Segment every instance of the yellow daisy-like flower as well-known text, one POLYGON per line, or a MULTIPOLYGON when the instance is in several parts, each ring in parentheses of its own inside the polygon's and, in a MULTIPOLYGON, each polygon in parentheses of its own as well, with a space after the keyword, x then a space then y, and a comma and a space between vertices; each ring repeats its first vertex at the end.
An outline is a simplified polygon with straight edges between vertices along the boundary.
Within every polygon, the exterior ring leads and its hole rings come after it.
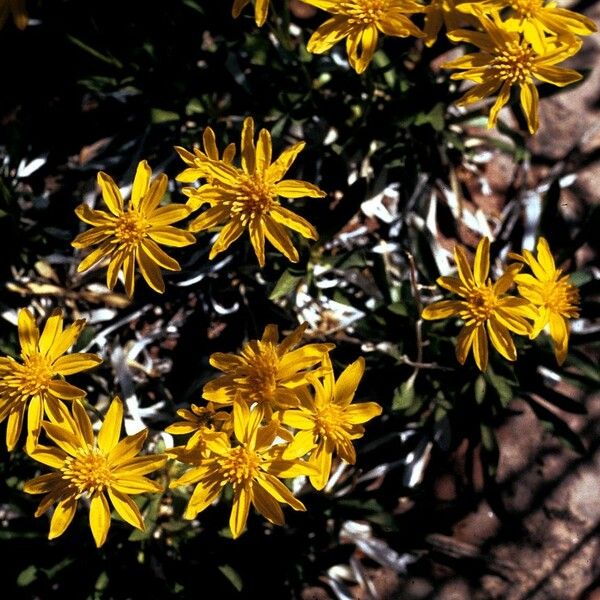
POLYGON ((261 340, 250 340, 244 346, 240 354, 213 353, 210 358, 210 364, 225 374, 206 384, 203 390, 203 398, 216 403, 231 404, 239 392, 242 399, 251 404, 255 402, 275 410, 297 406, 298 402, 297 389, 308 384, 307 374, 323 361, 329 351, 335 347, 333 344, 308 344, 297 348, 307 327, 306 323, 296 329, 279 343, 278 326, 271 324, 266 327, 261 340))
POLYGON ((521 267, 517 264, 510 265, 499 279, 494 283, 488 278, 490 263, 490 239, 483 237, 477 247, 473 271, 462 246, 455 246, 454 252, 459 278, 442 276, 437 279, 438 285, 462 297, 462 300, 443 300, 427 306, 422 313, 422 318, 429 320, 442 319, 459 316, 465 323, 457 339, 456 354, 459 363, 463 365, 472 346, 476 364, 481 371, 485 371, 488 364, 488 335, 492 344, 502 356, 511 361, 516 360, 517 355, 514 343, 510 335, 510 331, 520 335, 530 335, 531 325, 524 319, 530 315, 528 300, 506 295, 521 267))
POLYGON ((78 320, 64 330, 62 310, 56 309, 46 321, 41 336, 33 315, 26 309, 20 309, 18 317, 18 328, 21 351, 20 361, 10 357, 0 357, 0 422, 7 419, 6 443, 9 452, 15 448, 22 429, 25 412, 27 411, 28 448, 34 447, 38 437, 43 413, 52 414, 59 410, 60 400, 72 400, 85 397, 86 392, 66 382, 63 377, 88 370, 101 363, 102 359, 95 354, 81 353, 65 354, 78 338, 85 324, 85 320, 78 320))
MULTIPOLYGON (((255 18, 256 25, 261 28, 266 21, 269 7, 269 0, 253 0, 254 4, 255 18)), ((241 12, 250 2, 250 0, 235 0, 232 9, 232 16, 237 19, 241 12)))
POLYGON ((232 432, 231 414, 224 411, 216 411, 213 402, 208 402, 206 407, 201 407, 194 404, 190 405, 191 410, 185 409, 178 409, 177 414, 184 419, 176 422, 166 427, 165 432, 174 435, 185 435, 192 434, 185 446, 186 450, 195 449, 199 448, 201 452, 207 451, 206 439, 221 432, 226 432, 228 436, 232 432))
POLYGON ((159 174, 151 184, 152 171, 146 161, 140 161, 134 179, 130 203, 125 206, 121 193, 111 177, 103 172, 98 172, 98 183, 101 189, 103 198, 110 212, 90 209, 85 203, 78 206, 75 212, 82 221, 93 226, 90 230, 79 234, 71 244, 77 249, 98 246, 78 265, 78 272, 83 272, 103 259, 108 258, 107 285, 112 291, 116 283, 119 272, 123 273, 126 292, 131 299, 134 292, 136 261, 144 278, 150 287, 161 294, 166 288, 159 267, 172 271, 180 271, 179 263, 163 251, 158 244, 174 247, 186 246, 194 243, 196 238, 190 233, 171 226, 191 214, 191 208, 184 205, 158 206, 166 191, 168 180, 166 174, 159 174))
MULTIPOLYGON (((228 164, 232 163, 236 153, 236 147, 234 143, 230 143, 225 149, 223 153, 222 159, 219 158, 219 151, 216 142, 216 137, 212 128, 208 127, 203 131, 203 151, 195 147, 193 153, 179 146, 174 147, 176 151, 189 168, 184 170, 177 176, 177 180, 184 183, 191 183, 201 178, 206 178, 210 176, 210 171, 207 167, 207 161, 222 161, 228 164)), ((196 211, 203 203, 200 199, 203 193, 210 191, 210 186, 197 189, 187 188, 183 191, 192 198, 186 204, 196 211)))
POLYGON ((543 45, 546 34, 557 35, 562 42, 569 42, 569 36, 582 36, 589 35, 597 31, 596 25, 591 19, 573 11, 558 7, 555 1, 548 2, 544 0, 480 0, 476 2, 462 2, 457 5, 458 10, 476 15, 480 12, 500 12, 507 8, 512 9, 513 17, 509 20, 515 23, 518 29, 524 32, 526 38, 531 41, 537 40, 543 45))
POLYGON ((261 427, 264 414, 262 407, 256 405, 251 411, 246 402, 236 399, 233 410, 234 444, 225 436, 206 440, 212 455, 207 458, 198 453, 191 469, 171 484, 171 488, 196 483, 184 514, 185 519, 192 519, 217 499, 226 484, 233 487, 233 501, 229 525, 234 538, 239 537, 243 531, 247 520, 250 504, 269 521, 278 525, 284 525, 284 517, 279 503, 289 504, 296 511, 306 511, 305 507, 280 480, 313 473, 314 468, 301 460, 284 460, 281 456, 285 445, 273 445, 279 428, 279 421, 271 421, 268 425, 261 427))
POLYGON ((301 393, 301 408, 283 411, 281 422, 300 431, 286 450, 284 457, 302 456, 312 450, 308 463, 315 467, 316 473, 309 476, 312 484, 317 490, 323 489, 329 479, 333 454, 337 455, 350 464, 356 463, 356 454, 352 441, 364 435, 364 423, 381 414, 383 408, 375 402, 352 404, 357 387, 364 373, 365 365, 363 357, 346 367, 336 382, 329 356, 323 359, 323 367, 327 369, 322 381, 315 375, 309 377, 315 393, 314 397, 305 390, 301 393))
POLYGON ((425 6, 412 0, 304 0, 306 3, 331 13, 333 16, 319 27, 310 38, 307 47, 309 52, 320 54, 327 52, 337 43, 346 38, 346 48, 350 65, 359 74, 364 72, 372 59, 377 47, 379 34, 401 37, 422 37, 426 35, 407 17, 413 14, 425 12, 425 6))
POLYGON ((568 353, 569 331, 568 319, 579 318, 579 290, 569 282, 569 275, 563 275, 562 269, 557 269, 547 241, 542 237, 537 242, 537 258, 529 250, 524 250, 522 255, 510 252, 509 257, 524 263, 529 266, 533 274, 519 274, 514 278, 520 295, 532 304, 535 308, 532 315, 534 322, 530 336, 531 340, 538 336, 542 330, 548 326, 556 358, 559 364, 563 363, 568 353))
POLYGON ((424 42, 427 47, 432 47, 436 40, 443 25, 448 33, 463 26, 469 21, 469 17, 463 13, 459 12, 456 7, 457 0, 431 0, 430 4, 426 7, 425 20, 423 30, 425 34, 424 42))
POLYGON ((7 21, 9 14, 12 14, 13 22, 18 29, 23 30, 28 26, 28 16, 25 5, 25 0, 0 0, 0 29, 2 29, 7 21))
POLYGON ((572 39, 565 45, 547 44, 545 49, 534 47, 521 33, 507 28, 496 12, 490 17, 478 13, 484 32, 464 30, 455 30, 447 35, 454 42, 467 42, 480 48, 480 52, 466 55, 443 65, 446 69, 461 69, 465 72, 451 74, 451 79, 460 80, 466 79, 477 83, 457 101, 457 105, 462 106, 477 102, 500 91, 496 100, 490 111, 488 122, 488 128, 494 127, 500 110, 509 100, 511 88, 518 85, 520 89, 520 102, 527 120, 529 132, 534 134, 539 127, 538 114, 539 94, 534 83, 535 79, 561 87, 579 81, 582 77, 577 71, 554 66, 577 53, 581 46, 581 41, 572 39))
POLYGON ((99 548, 105 543, 112 515, 106 495, 121 518, 139 530, 144 530, 144 521, 136 504, 129 496, 146 492, 161 492, 163 487, 144 476, 163 466, 168 458, 164 455, 138 456, 147 436, 147 429, 119 441, 123 415, 123 405, 117 397, 112 402, 96 439, 93 433, 91 422, 81 403, 77 401, 72 405, 72 416, 63 405, 61 414, 43 424, 46 434, 58 447, 39 446, 29 454, 33 459, 54 469, 52 473, 44 474, 25 483, 24 491, 31 494, 45 494, 35 514, 37 518, 57 502, 50 524, 49 540, 62 535, 73 519, 79 498, 85 496, 89 498, 89 523, 96 544, 99 548))
MULTIPOLYGON (((282 179, 303 147, 305 142, 299 142, 288 148, 272 163, 272 138, 267 130, 261 129, 256 145, 254 139, 254 120, 246 117, 243 127, 241 145, 241 169, 212 157, 215 153, 197 153, 193 158, 193 167, 198 169, 197 176, 208 179, 208 183, 198 189, 188 188, 183 190, 190 198, 189 204, 193 209, 206 203, 211 207, 190 223, 190 230, 194 232, 206 230, 225 223, 210 252, 209 259, 224 251, 248 229, 251 242, 261 267, 265 265, 265 238, 292 262, 298 262, 299 255, 284 227, 291 229, 308 239, 316 240, 319 236, 313 226, 307 221, 281 205, 278 197, 293 198, 308 197, 321 198, 327 195, 315 185, 299 180, 282 179)), ((188 168, 176 179, 189 182, 191 174, 188 168)), ((184 160, 190 165, 191 153, 182 154, 181 150, 177 149, 184 160)))

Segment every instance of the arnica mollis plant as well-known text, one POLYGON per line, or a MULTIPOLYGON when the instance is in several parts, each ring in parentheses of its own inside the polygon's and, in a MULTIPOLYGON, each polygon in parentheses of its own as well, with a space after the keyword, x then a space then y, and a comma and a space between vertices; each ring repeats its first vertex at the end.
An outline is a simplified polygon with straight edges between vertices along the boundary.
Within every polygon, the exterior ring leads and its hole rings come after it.
POLYGON ((597 526, 600 312, 599 226, 600 2, 570 0, 178 0, 154 5, 139 1, 0 0, 0 47, 4 70, 0 107, 0 436, 0 540, 9 599, 247 598, 304 600, 498 598, 592 599, 598 590, 597 526))

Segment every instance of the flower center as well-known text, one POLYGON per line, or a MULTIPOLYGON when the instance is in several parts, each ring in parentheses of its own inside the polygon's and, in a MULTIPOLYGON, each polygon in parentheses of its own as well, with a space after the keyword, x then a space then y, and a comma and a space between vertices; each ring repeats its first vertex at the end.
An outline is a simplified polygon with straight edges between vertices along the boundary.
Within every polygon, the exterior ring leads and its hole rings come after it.
POLYGON ((495 58, 491 61, 491 68, 497 70, 500 78, 513 84, 518 83, 525 83, 531 80, 532 76, 532 70, 535 53, 529 44, 525 42, 508 42, 495 58))
POLYGON ((542 293, 544 304, 549 309, 562 315, 568 318, 579 318, 579 290, 574 286, 567 282, 568 277, 566 276, 556 281, 552 281, 547 283, 542 293))
POLYGON ((130 210, 120 215, 115 226, 115 237, 120 243, 129 246, 137 246, 146 236, 147 224, 145 218, 139 212, 130 210))
POLYGON ((254 452, 242 447, 236 447, 231 450, 226 457, 218 458, 218 463, 224 475, 234 487, 245 484, 254 478, 257 474, 260 462, 259 456, 254 452))
POLYGON ((88 444, 87 447, 79 448, 75 457, 70 456, 66 458, 65 462, 61 468, 63 479, 67 480, 71 486, 77 489, 78 495, 86 493, 91 495, 95 492, 102 492, 106 487, 110 487, 113 481, 113 477, 108 464, 107 458, 99 448, 95 448, 88 444))
POLYGON ((24 359, 23 369, 19 383, 22 387, 21 391, 23 395, 34 395, 42 391, 46 390, 54 375, 50 362, 45 357, 38 353, 36 353, 24 359))
POLYGON ((348 20, 351 25, 366 25, 380 21, 388 10, 389 4, 389 0, 351 0, 340 3, 340 12, 348 16, 348 20))
POLYGON ((475 323, 479 325, 486 321, 493 313, 496 307, 497 299, 492 286, 488 284, 483 285, 470 291, 467 300, 468 308, 461 315, 467 325, 475 323))
POLYGON ((318 434, 323 437, 333 441, 339 441, 344 437, 343 432, 343 425, 346 423, 343 408, 335 404, 329 404, 317 412, 315 420, 316 428, 318 434))
POLYGON ((239 190, 235 196, 230 209, 232 214, 240 214, 242 222, 245 225, 254 218, 268 212, 277 201, 277 194, 273 185, 267 182, 258 174, 251 176, 245 175, 240 177, 240 183, 239 190))
POLYGON ((542 4, 542 0, 510 0, 510 5, 517 14, 521 19, 530 18, 535 15, 536 11, 540 8, 542 4))
POLYGON ((263 342, 258 344, 247 344, 242 353, 248 365, 240 379, 235 381, 244 385, 251 400, 259 402, 272 401, 275 392, 277 388, 277 376, 279 368, 279 358, 273 344, 263 342))

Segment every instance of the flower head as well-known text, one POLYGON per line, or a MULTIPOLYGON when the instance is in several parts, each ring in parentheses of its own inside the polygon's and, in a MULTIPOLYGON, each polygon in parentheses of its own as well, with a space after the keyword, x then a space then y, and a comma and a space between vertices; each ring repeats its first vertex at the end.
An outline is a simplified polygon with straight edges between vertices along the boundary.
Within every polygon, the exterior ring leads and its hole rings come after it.
POLYGON ((116 397, 112 402, 96 438, 93 433, 91 422, 81 403, 77 401, 73 403, 71 415, 62 404, 59 414, 51 415, 51 422, 44 422, 43 426, 48 437, 55 443, 56 447, 39 446, 29 454, 36 461, 54 468, 53 472, 35 478, 27 482, 24 487, 25 492, 32 494, 45 494, 35 514, 37 518, 57 502, 50 524, 49 540, 62 535, 74 517, 78 499, 85 495, 90 501, 90 527, 96 544, 99 548, 105 542, 110 524, 110 509, 107 496, 121 518, 137 529, 144 530, 144 521, 137 506, 129 496, 145 492, 160 492, 162 486, 144 476, 164 465, 167 459, 165 455, 138 456, 147 436, 147 429, 119 441, 123 415, 123 404, 116 397))
POLYGON ((176 148, 183 160, 193 167, 182 172, 177 180, 188 181, 194 176, 207 179, 208 183, 197 189, 188 187, 182 191, 191 198, 188 204, 195 209, 207 202, 211 207, 190 223, 190 230, 196 232, 206 230, 225 223, 210 252, 210 260, 226 249, 248 229, 251 242, 261 267, 265 265, 265 238, 292 262, 298 262, 299 255, 284 227, 290 228, 306 238, 315 240, 319 237, 313 226, 304 219, 281 205, 279 197, 294 198, 307 197, 320 198, 327 195, 315 185, 299 180, 282 179, 305 144, 300 142, 288 148, 272 163, 272 138, 267 130, 261 130, 256 144, 254 138, 254 123, 252 117, 244 120, 241 148, 241 169, 228 163, 225 156, 223 160, 217 160, 212 152, 191 154, 183 149, 176 148))
POLYGON ((509 331, 522 335, 529 335, 532 326, 524 319, 529 315, 527 300, 506 295, 522 265, 511 265, 494 284, 488 277, 490 265, 490 240, 484 236, 477 246, 473 271, 462 246, 455 246, 454 252, 459 278, 443 276, 437 279, 437 284, 463 298, 459 300, 442 300, 427 306, 422 313, 422 318, 432 320, 458 316, 464 321, 464 325, 458 337, 456 349, 456 355, 460 364, 464 364, 471 347, 477 365, 481 371, 485 371, 488 364, 488 336, 496 350, 504 357, 511 361, 516 360, 516 349, 509 331))
POLYGON ((233 410, 234 436, 233 443, 225 436, 208 439, 207 444, 211 452, 208 458, 199 452, 187 459, 193 467, 170 485, 174 487, 196 483, 184 515, 185 519, 192 519, 217 499, 227 484, 233 488, 233 501, 229 525, 234 539, 243 533, 251 503, 260 514, 276 525, 284 525, 284 517, 279 503, 289 504, 296 511, 304 511, 305 507, 279 479, 309 474, 315 471, 311 466, 301 460, 284 460, 281 456, 285 445, 274 445, 279 427, 278 421, 271 421, 265 426, 261 426, 264 415, 262 407, 257 405, 251 410, 246 402, 236 399, 233 410))
POLYGON ((425 12, 424 6, 412 0, 305 0, 306 3, 331 13, 332 17, 320 26, 310 38, 307 47, 309 52, 320 54, 328 51, 336 44, 345 38, 349 62, 352 68, 358 73, 363 73, 371 61, 376 50, 379 34, 401 37, 424 37, 424 33, 407 17, 413 14, 425 12))
POLYGON ((524 250, 522 255, 510 253, 509 257, 527 265, 531 270, 533 274, 520 274, 515 277, 519 294, 534 306, 531 317, 535 320, 530 335, 531 340, 537 337, 544 328, 548 327, 556 358, 559 364, 563 363, 567 356, 569 336, 569 326, 568 319, 579 318, 579 290, 569 282, 569 275, 563 275, 562 269, 557 269, 547 241, 542 236, 537 242, 537 258, 529 250, 524 250))
POLYGON ((596 24, 590 19, 580 14, 570 10, 558 7, 556 1, 536 0, 480 0, 476 2, 460 2, 457 6, 458 10, 476 15, 481 12, 500 12, 509 7, 511 14, 509 24, 514 25, 517 30, 523 32, 526 38, 532 41, 537 41, 543 44, 547 34, 557 36, 563 42, 569 43, 569 37, 589 35, 597 31, 596 24))
POLYGON ((61 400, 72 400, 85 397, 86 392, 64 381, 65 376, 91 369, 103 361, 95 354, 81 353, 65 354, 78 338, 85 324, 85 320, 79 320, 63 330, 63 320, 62 311, 58 309, 53 312, 46 322, 41 335, 33 316, 27 309, 20 309, 18 317, 18 328, 21 351, 20 361, 10 357, 0 357, 0 423, 7 418, 6 444, 10 452, 15 448, 22 429, 23 421, 26 411, 28 411, 27 426, 28 433, 27 446, 31 449, 35 444, 39 434, 43 412, 57 412, 61 400))
POLYGON ((425 22, 423 30, 426 36, 424 40, 426 46, 431 47, 435 42, 443 25, 448 33, 466 24, 471 20, 475 21, 474 18, 459 12, 456 6, 457 0, 431 0, 430 4, 426 7, 425 22))
MULTIPOLYGON (((210 169, 206 168, 209 161, 217 161, 221 160, 227 164, 232 163, 236 153, 236 147, 234 143, 230 143, 225 149, 221 158, 219 158, 219 152, 214 131, 210 127, 206 127, 203 133, 203 151, 196 147, 193 149, 193 153, 181 147, 174 147, 181 158, 190 167, 183 171, 177 176, 177 180, 184 183, 191 183, 201 178, 210 178, 210 169)), ((192 210, 196 210, 204 203, 200 200, 202 189, 195 190, 187 204, 192 210)))
POLYGON ((324 358, 334 346, 333 344, 307 344, 296 349, 308 324, 303 324, 280 342, 277 325, 267 325, 261 340, 251 340, 245 344, 240 354, 215 353, 211 355, 210 364, 225 374, 206 384, 203 390, 203 398, 216 403, 231 404, 238 393, 249 404, 256 402, 267 408, 277 410, 298 405, 297 389, 308 384, 307 376, 324 358))
POLYGON ((226 432, 228 436, 232 431, 231 414, 222 410, 216 411, 213 402, 208 402, 205 408, 191 403, 190 409, 178 409, 177 414, 184 419, 168 426, 165 430, 168 433, 174 435, 183 435, 192 434, 184 448, 185 451, 195 450, 199 449, 202 452, 207 452, 206 439, 216 436, 220 432, 226 432))
POLYGON ((296 457, 311 452, 308 462, 316 467, 317 473, 310 475, 310 480, 315 489, 320 490, 325 486, 329 478, 333 454, 339 455, 342 459, 351 464, 356 463, 356 454, 352 441, 364 435, 364 423, 381 414, 383 408, 375 402, 352 404, 357 387, 364 373, 365 364, 362 358, 349 365, 335 382, 331 361, 327 354, 323 361, 326 371, 322 381, 316 374, 309 377, 314 390, 314 396, 304 389, 301 395, 301 404, 300 408, 283 411, 282 420, 284 424, 299 430, 283 457, 296 457))
POLYGON ((554 66, 577 53, 581 46, 581 42, 570 37, 567 44, 549 42, 542 45, 534 44, 519 32, 502 22, 498 14, 493 12, 491 17, 478 12, 484 32, 464 30, 456 30, 449 33, 447 37, 456 42, 464 41, 477 46, 481 52, 466 55, 443 65, 446 69, 460 69, 464 71, 452 74, 451 79, 459 80, 466 79, 476 83, 456 103, 461 106, 473 103, 499 92, 498 96, 490 111, 487 127, 494 127, 500 110, 509 100, 511 88, 517 85, 520 89, 520 100, 528 125, 529 133, 535 133, 539 127, 538 116, 539 95, 534 80, 538 80, 562 87, 580 80, 582 76, 574 70, 561 68, 554 66))
POLYGON ((7 21, 9 14, 12 14, 13 22, 18 29, 23 30, 28 26, 28 16, 25 5, 25 0, 0 0, 0 29, 2 29, 7 21))
POLYGON ((83 272, 103 259, 108 258, 107 285, 112 291, 116 283, 119 272, 123 273, 127 295, 132 298, 134 291, 136 261, 144 278, 150 287, 161 294, 165 287, 160 267, 172 271, 180 271, 180 264, 164 252, 158 244, 175 247, 188 246, 196 241, 192 234, 172 226, 172 224, 185 218, 191 213, 191 209, 184 205, 158 206, 166 191, 168 180, 166 174, 161 174, 151 183, 151 169, 146 161, 141 161, 138 166, 134 180, 130 202, 125 206, 121 193, 111 177, 103 172, 98 172, 98 183, 101 189, 103 198, 110 212, 90 209, 85 203, 77 207, 76 213, 81 220, 93 226, 90 230, 78 235, 72 243, 75 248, 85 248, 98 245, 78 266, 78 272, 83 272))
MULTIPOLYGON (((266 21, 269 5, 269 0, 254 0, 255 22, 258 27, 262 27, 266 21)), ((235 19, 240 15, 242 10, 250 3, 250 0, 234 0, 232 11, 232 15, 235 19)))

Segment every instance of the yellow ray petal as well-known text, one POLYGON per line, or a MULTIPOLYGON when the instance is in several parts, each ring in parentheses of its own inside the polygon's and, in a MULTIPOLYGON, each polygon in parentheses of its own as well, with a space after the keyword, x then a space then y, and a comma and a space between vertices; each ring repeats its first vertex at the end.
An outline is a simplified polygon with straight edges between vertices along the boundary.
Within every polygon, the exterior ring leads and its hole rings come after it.
POLYGON ((160 270, 150 255, 141 244, 137 250, 136 256, 138 265, 143 278, 152 289, 159 293, 164 293, 165 289, 164 281, 160 270))
POLYGON ((143 518, 137 506, 130 497, 114 488, 108 488, 108 495, 116 511, 122 519, 134 527, 142 531, 145 529, 143 518))
POLYGON ((256 510, 268 520, 277 525, 284 525, 285 521, 280 505, 274 500, 272 496, 265 491, 260 485, 253 481, 252 488, 252 495, 251 493, 252 503, 256 510))
POLYGON ((59 502, 55 509, 54 513, 51 520, 48 538, 49 540, 54 539, 63 534, 72 521, 76 511, 77 505, 77 501, 74 497, 70 497, 59 502))
POLYGON ((38 350, 39 332, 34 318, 28 309, 20 309, 18 316, 18 331, 21 348, 21 354, 25 357, 35 354, 38 350))
POLYGON ((250 488, 245 485, 239 485, 235 491, 232 503, 232 508, 229 523, 233 538, 236 539, 242 534, 245 527, 249 511, 251 496, 250 488))
POLYGON ((364 373, 365 367, 365 359, 361 357, 346 368, 339 377, 334 388, 334 402, 340 406, 345 407, 351 403, 357 388, 364 373))
POLYGON ((449 317, 458 315, 466 306, 465 302, 452 300, 442 300, 431 304, 424 308, 421 315, 423 319, 432 320, 444 319, 449 317))
POLYGON ((102 359, 98 355, 90 353, 74 353, 76 354, 67 355, 59 357, 53 364, 53 369, 59 374, 64 376, 91 369, 102 363, 102 359))
POLYGON ((344 416, 347 423, 354 424, 361 424, 366 422, 381 414, 382 412, 382 407, 378 404, 374 402, 367 402, 363 403, 360 403, 348 406, 344 412, 344 416))
POLYGON ((124 210, 122 196, 119 189, 109 175, 103 172, 99 172, 97 178, 98 184, 101 190, 103 199, 108 208, 113 215, 118 216, 122 214, 124 210))
POLYGON ((473 340, 473 352, 476 363, 481 372, 486 371, 488 364, 488 342, 486 332, 484 326, 483 325, 475 327, 475 334, 473 340))
POLYGON ((98 446, 103 452, 108 453, 114 449, 119 441, 123 417, 123 404, 119 398, 115 396, 110 405, 98 434, 98 446))
POLYGON ((133 183, 131 197, 131 203, 134 208, 138 209, 140 205, 141 200, 148 192, 152 171, 147 161, 145 160, 139 162, 136 172, 133 183))
POLYGON ((89 522, 92 533, 97 547, 101 547, 105 543, 110 525, 110 509, 106 498, 103 493, 93 495, 90 502, 89 522))

